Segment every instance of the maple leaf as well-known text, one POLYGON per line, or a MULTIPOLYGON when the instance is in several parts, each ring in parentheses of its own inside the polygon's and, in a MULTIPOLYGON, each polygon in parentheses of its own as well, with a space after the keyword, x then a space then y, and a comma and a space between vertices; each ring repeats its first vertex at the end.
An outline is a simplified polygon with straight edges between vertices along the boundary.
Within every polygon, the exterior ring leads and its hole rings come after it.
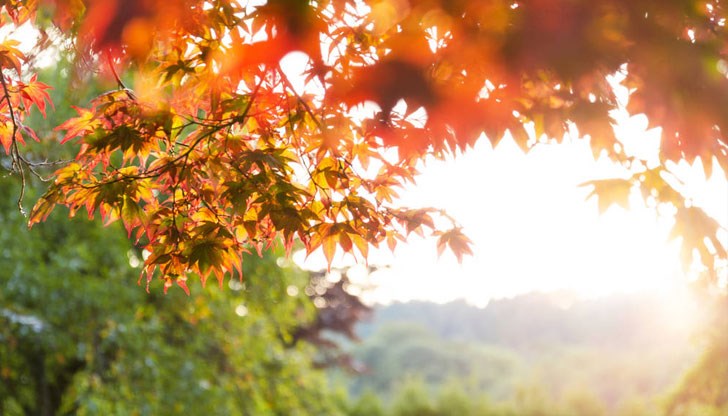
POLYGON ((25 54, 17 48, 20 44, 20 42, 12 39, 5 39, 0 45, 0 68, 10 68, 15 70, 17 74, 21 74, 22 63, 25 59, 25 54))
POLYGON ((435 228, 431 214, 432 210, 430 209, 411 209, 407 210, 402 210, 397 213, 396 216, 402 223, 405 226, 406 234, 409 234, 414 231, 421 235, 422 235, 422 227, 426 226, 430 228, 435 228))
POLYGON ((724 258, 728 255, 726 244, 718 238, 718 234, 720 227, 717 221, 706 214, 704 210, 698 207, 683 207, 678 209, 675 219, 675 223, 669 236, 674 239, 679 238, 683 238, 681 254, 684 266, 687 267, 692 263, 693 251, 697 250, 701 260, 709 269, 713 269, 715 257, 724 258))
POLYGON ((436 231, 434 235, 439 236, 437 242, 437 247, 438 255, 442 254, 446 248, 450 249, 456 257, 459 263, 462 263, 463 257, 466 255, 472 255, 472 241, 463 233, 461 228, 456 228, 443 232, 436 231))
POLYGON ((20 91, 22 99, 26 108, 28 108, 31 103, 36 106, 44 117, 46 116, 46 102, 50 104, 53 109, 53 104, 47 91, 48 89, 52 89, 50 86, 44 83, 37 81, 37 74, 34 74, 27 83, 18 82, 18 87, 20 91))
POLYGON ((333 261, 336 250, 337 245, 338 235, 331 235, 323 237, 322 244, 322 248, 329 268, 329 270, 333 261))
POLYGON ((33 208, 29 217, 28 225, 31 226, 46 219, 55 207, 61 198, 57 190, 55 189, 49 189, 36 203, 33 208))
POLYGON ((360 69, 355 75, 352 81, 337 81, 329 92, 333 98, 341 100, 351 107, 368 100, 376 102, 380 107, 385 119, 389 119, 392 108, 401 99, 407 101, 409 106, 416 108, 423 105, 428 106, 435 102, 436 98, 433 90, 421 69, 416 65, 406 61, 389 59, 372 66, 360 69))
POLYGON ((63 144, 73 139, 84 135, 93 131, 97 122, 94 120, 96 115, 94 111, 74 106, 72 106, 80 116, 74 118, 68 119, 57 127, 56 130, 66 130, 66 134, 62 138, 60 143, 63 144))
POLYGON ((6 154, 10 155, 10 150, 14 140, 24 143, 21 136, 17 135, 18 134, 13 135, 14 131, 14 127, 11 121, 7 121, 3 122, 0 121, 0 142, 5 150, 6 154))
POLYGON ((606 103, 598 103, 580 102, 569 110, 570 114, 570 119, 575 122, 582 134, 587 134, 591 136, 590 145, 595 159, 597 159, 604 149, 610 155, 613 151, 613 146, 617 142, 613 127, 615 122, 609 113, 613 106, 606 103))
POLYGON ((629 209, 629 198, 633 184, 629 179, 603 179, 590 181, 580 184, 580 186, 591 186, 594 188, 587 197, 587 199, 594 197, 598 202, 599 213, 604 213, 611 206, 616 204, 625 209, 629 209))

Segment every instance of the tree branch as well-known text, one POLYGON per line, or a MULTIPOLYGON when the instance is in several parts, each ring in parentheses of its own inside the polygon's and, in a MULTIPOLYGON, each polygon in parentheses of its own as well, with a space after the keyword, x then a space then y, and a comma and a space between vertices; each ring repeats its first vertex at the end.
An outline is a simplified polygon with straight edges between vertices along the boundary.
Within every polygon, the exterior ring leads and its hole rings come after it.
POLYGON ((18 208, 22 215, 27 215, 22 205, 22 202, 24 198, 26 183, 25 172, 23 166, 24 159, 21 157, 17 143, 18 125, 16 120, 15 111, 12 104, 8 87, 4 74, 2 72, 2 67, 0 67, 0 82, 2 86, 5 101, 7 102, 10 118, 12 125, 12 136, 10 149, 11 163, 11 171, 20 173, 21 181, 21 185, 20 194, 17 203, 18 208))

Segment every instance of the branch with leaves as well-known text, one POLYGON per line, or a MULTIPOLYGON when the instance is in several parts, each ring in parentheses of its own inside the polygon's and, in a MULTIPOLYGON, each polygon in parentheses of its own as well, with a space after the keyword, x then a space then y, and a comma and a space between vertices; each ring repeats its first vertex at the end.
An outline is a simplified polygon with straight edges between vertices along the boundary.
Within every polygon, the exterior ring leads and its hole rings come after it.
POLYGON ((39 178, 43 179, 41 175, 36 172, 35 167, 47 164, 32 162, 25 158, 21 152, 19 146, 25 144, 23 135, 39 141, 38 137, 33 129, 23 124, 23 121, 33 106, 45 116, 47 102, 52 104, 47 91, 50 87, 43 83, 38 81, 36 75, 32 75, 27 83, 20 80, 23 70, 23 62, 26 56, 18 49, 19 43, 13 40, 7 40, 0 44, 0 84, 2 88, 2 97, 0 97, 0 143, 4 149, 6 154, 10 156, 10 172, 18 175, 22 181, 17 203, 18 209, 24 213, 23 202, 26 185, 26 169, 39 178))
MULTIPOLYGON (((57 204, 68 206, 73 214, 83 209, 91 216, 98 212, 106 222, 121 220, 132 237, 147 250, 143 276, 148 281, 158 274, 168 287, 176 282, 186 290, 186 275, 215 276, 219 282, 239 269, 243 251, 260 251, 281 240, 288 251, 298 242, 310 253, 321 248, 330 263, 340 251, 365 259, 371 247, 386 245, 392 250, 412 232, 434 235, 440 252, 449 247, 459 260, 473 249, 455 220, 441 230, 435 217, 449 218, 438 210, 398 207, 397 190, 415 179, 420 162, 466 151, 481 139, 496 145, 507 134, 526 152, 540 142, 560 142, 574 126, 589 140, 595 158, 607 157, 631 170, 629 180, 591 181, 601 208, 623 201, 634 188, 677 209, 675 233, 682 237, 686 263, 694 257, 715 272, 727 261, 724 231, 686 200, 672 183, 655 180, 669 174, 669 163, 701 161, 707 175, 728 172, 726 46, 725 11, 719 3, 669 1, 658 5, 649 0, 551 1, 433 1, 270 0, 263 5, 183 0, 174 9, 161 0, 117 2, 90 0, 80 9, 73 0, 19 1, 3 5, 3 19, 17 25, 36 22, 40 11, 64 36, 77 58, 93 70, 106 68, 119 88, 77 108, 78 116, 62 122, 63 141, 79 144, 76 160, 55 172, 54 183, 33 209, 30 224, 43 220, 57 204), (621 109, 646 115, 652 124, 664 128, 657 168, 628 154, 614 133, 612 113, 621 109), (303 88, 297 91, 280 66, 283 58, 296 51, 308 59, 303 88), (631 96, 623 109, 607 77, 619 73, 631 96), (131 74, 132 81, 123 84, 120 75, 131 74)), ((9 121, 1 140, 16 159, 24 113, 31 104, 44 111, 48 87, 34 81, 20 84, 22 53, 7 41, 0 51, 1 66, 18 77, 5 76, 3 107, 9 121)))

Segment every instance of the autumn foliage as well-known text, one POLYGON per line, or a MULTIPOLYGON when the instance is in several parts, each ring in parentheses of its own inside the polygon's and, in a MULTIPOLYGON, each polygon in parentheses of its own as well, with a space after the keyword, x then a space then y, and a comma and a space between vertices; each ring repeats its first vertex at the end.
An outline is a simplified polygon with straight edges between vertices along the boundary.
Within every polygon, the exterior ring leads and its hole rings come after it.
MULTIPOLYGON (((149 282, 157 269, 168 287, 175 283, 185 289, 190 272, 204 280, 212 273, 221 283, 227 273, 239 271, 243 251, 262 250, 281 239, 288 249, 300 241, 309 253, 320 247, 330 262, 338 250, 366 258, 371 247, 385 245, 392 249, 412 232, 436 235, 439 249, 451 248, 459 259, 470 252, 470 243, 453 220, 437 210, 398 207, 396 188, 414 180, 420 161, 466 150, 480 139, 497 144, 507 133, 526 151, 545 138, 559 142, 574 124, 590 141, 595 157, 606 156, 630 169, 632 178, 591 182, 602 207, 625 202, 630 189, 637 187, 656 204, 673 204, 677 209, 675 231, 683 240, 686 263, 695 255, 714 273, 716 261, 727 259, 717 223, 678 192, 670 179, 669 162, 700 160, 708 175, 718 166, 728 173, 728 79, 727 37, 724 6, 717 1, 535 0, 514 1, 432 0, 272 0, 262 4, 232 1, 88 0, 16 0, 3 3, 3 24, 18 25, 29 22, 71 48, 85 70, 116 78, 119 87, 75 108, 78 115, 59 125, 63 143, 79 145, 76 160, 55 171, 53 184, 32 210, 30 224, 43 220, 57 204, 111 221, 122 220, 130 235, 148 250, 143 273, 149 282), (631 93, 627 111, 646 114, 652 124, 663 128, 659 167, 624 152, 614 133, 610 112, 620 106, 607 77, 620 72, 631 93), (288 75, 280 60, 293 52, 303 53, 307 62, 304 84, 288 75), (118 74, 132 74, 125 83, 118 74)), ((22 121, 33 106, 45 112, 48 86, 38 82, 18 45, 6 39, 0 46, 3 87, 0 109, 0 139, 17 172, 32 167, 17 148, 26 137, 37 138, 22 121)))

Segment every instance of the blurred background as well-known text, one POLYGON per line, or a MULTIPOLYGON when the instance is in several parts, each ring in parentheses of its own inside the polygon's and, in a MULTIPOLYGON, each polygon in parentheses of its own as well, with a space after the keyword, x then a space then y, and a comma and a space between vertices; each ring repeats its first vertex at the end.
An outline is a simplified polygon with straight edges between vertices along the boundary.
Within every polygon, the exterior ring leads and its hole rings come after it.
MULTIPOLYGON (((669 228, 640 211, 611 211, 601 218, 576 185, 601 169, 597 161, 561 182, 552 166, 580 151, 577 143, 537 158, 530 173, 515 165, 525 161, 505 144, 503 149, 480 149, 481 157, 500 161, 511 173, 479 172, 477 186, 469 183, 448 195, 446 175, 494 165, 460 158, 443 167, 426 167, 423 186, 403 196, 414 204, 447 207, 473 237, 478 253, 460 265, 416 241, 393 256, 382 252, 366 266, 342 258, 329 273, 315 259, 286 258, 279 249, 245 259, 243 281, 229 280, 223 286, 191 284, 191 296, 175 289, 163 296, 161 285, 137 285, 143 253, 128 240, 119 223, 107 226, 57 210, 48 220, 30 230, 16 204, 20 179, 3 173, 0 181, 0 310, 0 415, 172 415, 176 414, 311 415, 728 415, 728 308, 723 291, 703 286, 680 268, 674 244, 664 242, 669 228), (459 198, 455 193, 474 198, 489 196, 489 212, 459 198)), ((74 154, 70 146, 58 147, 52 127, 71 115, 71 106, 115 86, 78 78, 68 59, 60 56, 59 65, 42 71, 40 80, 59 87, 51 93, 57 109, 32 121, 43 140, 29 145, 29 157, 63 160, 74 154)), ((37 179, 26 189, 25 204, 30 206, 45 188, 37 179)))

